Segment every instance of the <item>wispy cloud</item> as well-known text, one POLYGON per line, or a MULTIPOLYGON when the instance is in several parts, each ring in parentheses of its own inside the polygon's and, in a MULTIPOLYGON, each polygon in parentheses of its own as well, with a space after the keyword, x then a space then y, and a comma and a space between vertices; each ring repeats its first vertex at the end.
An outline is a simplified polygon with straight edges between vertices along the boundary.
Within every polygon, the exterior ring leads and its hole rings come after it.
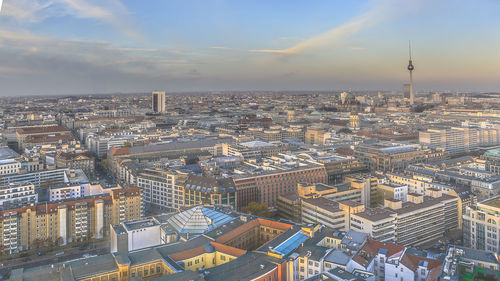
POLYGON ((52 17, 57 17, 70 15, 76 18, 89 19, 94 19, 108 23, 128 36, 140 38, 141 34, 133 24, 128 9, 118 0, 108 0, 104 1, 90 0, 5 0, 1 14, 4 17, 8 17, 23 23, 36 23, 52 17))
POLYGON ((37 35, 24 30, 9 31, 0 29, 0 45, 2 50, 0 57, 2 64, 0 71, 3 75, 15 75, 26 72, 30 72, 39 77, 51 76, 56 77, 66 77, 74 75, 88 81, 89 85, 96 81, 104 80, 108 77, 114 77, 130 75, 135 75, 149 77, 156 77, 160 76, 172 78, 177 76, 179 79, 193 77, 192 69, 197 65, 196 57, 186 49, 185 53, 179 53, 176 49, 122 48, 108 42, 56 39, 37 35), (92 73, 101 73, 102 77, 96 76, 92 73), (87 77, 91 77, 90 82, 87 77))
POLYGON ((348 21, 325 32, 309 38, 298 43, 286 49, 257 49, 249 50, 249 52, 256 53, 265 53, 289 56, 290 55, 296 55, 304 53, 308 51, 328 48, 337 43, 365 29, 390 19, 393 17, 409 10, 409 6, 414 6, 418 1, 407 1, 385 0, 372 2, 372 8, 366 12, 349 20, 348 21), (407 4, 411 2, 416 2, 412 4, 407 4))

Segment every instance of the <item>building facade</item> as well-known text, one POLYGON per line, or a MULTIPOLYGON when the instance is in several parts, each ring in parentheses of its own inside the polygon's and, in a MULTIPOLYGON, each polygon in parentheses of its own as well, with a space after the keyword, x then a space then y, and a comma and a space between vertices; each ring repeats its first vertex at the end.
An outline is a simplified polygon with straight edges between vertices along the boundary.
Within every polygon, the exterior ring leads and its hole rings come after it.
POLYGON ((141 209, 140 190, 136 188, 125 188, 114 191, 110 194, 46 203, 40 203, 15 209, 4 210, 0 212, 0 245, 6 251, 11 253, 36 248, 43 245, 64 245, 68 243, 82 241, 90 239, 99 239, 109 235, 109 225, 116 225, 121 222, 139 219, 142 214, 141 209))
POLYGON ((465 245, 474 249, 490 251, 500 254, 500 196, 499 196, 477 203, 477 207, 467 207, 465 212, 463 215, 463 225, 464 243, 465 245))

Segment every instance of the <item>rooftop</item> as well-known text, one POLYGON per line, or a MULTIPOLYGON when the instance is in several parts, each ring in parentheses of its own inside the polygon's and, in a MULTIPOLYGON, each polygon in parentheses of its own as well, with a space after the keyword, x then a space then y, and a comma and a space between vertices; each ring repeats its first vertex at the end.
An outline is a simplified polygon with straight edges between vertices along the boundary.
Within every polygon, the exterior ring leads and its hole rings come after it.
POLYGON ((496 197, 491 198, 481 202, 479 203, 490 207, 499 208, 500 208, 500 196, 496 196, 496 197))
POLYGON ((0 160, 4 160, 8 159, 15 158, 19 157, 19 154, 10 148, 8 147, 0 147, 0 160))
POLYGON ((219 227, 233 220, 234 218, 226 214, 216 211, 212 209, 201 206, 197 206, 177 214, 170 217, 167 221, 168 225, 174 229, 178 233, 182 234, 186 233, 193 234, 201 234, 211 230, 219 227))
POLYGON ((123 224, 127 231, 129 231, 141 229, 155 226, 160 225, 155 220, 151 218, 146 218, 148 219, 143 219, 135 221, 127 222, 123 222, 123 224))

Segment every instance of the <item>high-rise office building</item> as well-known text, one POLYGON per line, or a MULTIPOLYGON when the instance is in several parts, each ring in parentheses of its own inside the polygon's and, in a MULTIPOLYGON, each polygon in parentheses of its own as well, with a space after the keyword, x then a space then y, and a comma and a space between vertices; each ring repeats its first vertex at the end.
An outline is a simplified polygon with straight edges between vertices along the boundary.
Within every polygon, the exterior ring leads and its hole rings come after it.
POLYGON ((166 107, 165 92, 163 91, 153 91, 152 94, 152 110, 155 112, 163 113, 166 112, 166 107))
POLYGON ((403 96, 404 98, 408 98, 409 100, 410 96, 410 84, 403 84, 403 96))

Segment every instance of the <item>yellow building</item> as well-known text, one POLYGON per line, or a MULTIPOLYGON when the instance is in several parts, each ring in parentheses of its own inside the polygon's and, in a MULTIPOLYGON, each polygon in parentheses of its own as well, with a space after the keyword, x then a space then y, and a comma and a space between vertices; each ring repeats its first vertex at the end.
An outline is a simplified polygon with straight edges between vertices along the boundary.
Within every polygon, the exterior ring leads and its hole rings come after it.
POLYGON ((141 196, 139 188, 122 188, 114 190, 107 194, 47 203, 40 203, 33 206, 27 206, 20 208, 0 211, 0 246, 4 246, 4 250, 12 253, 42 246, 55 245, 64 245, 68 243, 82 241, 90 239, 101 239, 109 234, 109 225, 116 225, 121 222, 139 219, 142 213, 141 204, 141 196))
POLYGON ((326 134, 324 129, 318 128, 307 128, 305 135, 305 143, 307 144, 311 144, 324 145, 325 141, 325 136, 326 134))

